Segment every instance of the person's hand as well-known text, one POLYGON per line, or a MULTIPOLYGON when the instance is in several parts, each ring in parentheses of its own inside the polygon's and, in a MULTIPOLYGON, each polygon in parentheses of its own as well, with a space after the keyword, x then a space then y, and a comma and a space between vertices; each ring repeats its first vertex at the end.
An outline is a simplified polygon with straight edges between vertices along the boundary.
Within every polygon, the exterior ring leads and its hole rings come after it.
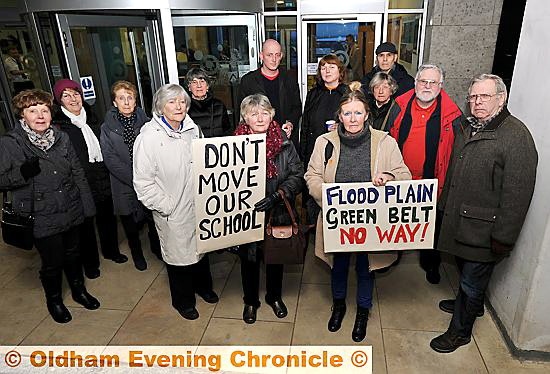
POLYGON ((278 192, 274 192, 258 202, 254 205, 254 210, 259 212, 263 212, 268 210, 274 206, 275 204, 281 200, 281 197, 278 192))
POLYGON ((496 255, 507 255, 512 250, 513 246, 510 246, 502 243, 492 238, 491 239, 491 252, 496 255))
POLYGON ((35 176, 39 174, 41 171, 39 164, 39 160, 38 156, 33 156, 29 158, 20 166, 20 170, 21 174, 25 180, 26 181, 35 176))
POLYGON ((379 173, 377 174, 376 174, 372 181, 373 185, 378 187, 380 186, 384 186, 387 182, 395 180, 394 176, 388 173, 379 173))
POLYGON ((287 120, 282 126, 282 129, 285 133, 287 137, 288 138, 290 139, 293 128, 293 124, 287 120))

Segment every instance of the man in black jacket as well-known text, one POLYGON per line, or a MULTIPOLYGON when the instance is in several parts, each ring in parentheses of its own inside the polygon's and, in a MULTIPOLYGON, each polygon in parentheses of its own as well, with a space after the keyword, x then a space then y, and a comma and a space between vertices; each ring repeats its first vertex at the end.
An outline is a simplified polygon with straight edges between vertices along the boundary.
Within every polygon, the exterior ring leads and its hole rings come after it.
POLYGON ((398 89, 392 96, 394 99, 404 93, 414 88, 414 79, 407 71, 403 65, 397 63, 398 56, 396 46, 390 42, 385 42, 376 47, 376 64, 370 72, 361 80, 363 92, 367 95, 370 95, 369 84, 375 74, 381 71, 389 74, 395 79, 398 85, 398 89))
POLYGON ((239 106, 243 99, 247 96, 258 93, 266 95, 269 99, 271 104, 275 110, 274 120, 281 125, 282 129, 286 132, 288 138, 291 139, 297 149, 299 149, 298 142, 298 126, 301 115, 301 102, 299 89, 296 79, 290 76, 286 70, 279 68, 280 63, 283 56, 281 45, 276 41, 272 39, 267 39, 262 46, 262 50, 259 55, 262 62, 261 67, 244 75, 241 80, 239 90, 239 106), (292 130, 296 127, 296 131, 292 130))

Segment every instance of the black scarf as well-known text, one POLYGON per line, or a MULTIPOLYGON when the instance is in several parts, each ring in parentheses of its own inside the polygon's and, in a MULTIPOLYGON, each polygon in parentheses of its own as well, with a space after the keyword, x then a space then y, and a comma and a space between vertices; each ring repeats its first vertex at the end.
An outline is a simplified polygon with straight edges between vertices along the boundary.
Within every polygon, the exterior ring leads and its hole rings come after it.
MULTIPOLYGON (((436 99, 436 107, 426 125, 425 154, 425 160, 423 168, 423 178, 428 179, 435 178, 435 168, 439 141, 441 129, 441 94, 436 99)), ((398 144, 401 151, 403 151, 403 146, 409 134, 412 125, 411 106, 416 97, 417 96, 413 95, 407 105, 398 134, 398 144)))
POLYGON ((130 117, 126 117, 117 110, 117 118, 119 122, 123 125, 123 141, 128 147, 130 158, 131 161, 133 158, 133 147, 136 137, 135 131, 134 130, 134 126, 137 118, 136 111, 133 112, 130 117))

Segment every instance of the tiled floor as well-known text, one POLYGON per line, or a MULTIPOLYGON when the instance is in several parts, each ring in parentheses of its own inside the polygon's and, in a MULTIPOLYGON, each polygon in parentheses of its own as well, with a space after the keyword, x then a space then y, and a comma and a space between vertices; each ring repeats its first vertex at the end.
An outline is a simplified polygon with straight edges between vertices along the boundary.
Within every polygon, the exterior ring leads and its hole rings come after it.
MULTIPOLYGON (((197 307, 201 317, 194 321, 184 320, 170 305, 167 276, 163 264, 145 249, 149 266, 145 272, 137 272, 131 261, 121 265, 103 260, 100 278, 87 281, 87 287, 102 303, 100 310, 88 311, 73 302, 66 289, 66 303, 73 316, 73 321, 64 325, 57 324, 49 317, 38 277, 39 259, 36 252, 26 252, 0 244, 0 345, 303 345, 354 345, 351 335, 355 311, 353 297, 348 297, 348 313, 340 331, 333 333, 328 332, 326 326, 330 313, 331 302, 328 267, 309 252, 304 266, 286 266, 283 296, 290 313, 285 319, 277 319, 265 304, 258 310, 258 321, 252 326, 241 321, 242 306, 239 261, 229 253, 211 255, 211 267, 216 291, 220 294, 220 302, 213 306, 199 299, 197 307)), ((458 277, 456 271, 449 263, 444 263, 442 282, 436 286, 426 283, 415 253, 407 253, 398 267, 385 274, 377 274, 374 304, 368 324, 367 338, 359 345, 373 345, 374 373, 550 373, 550 363, 522 362, 511 357, 489 313, 476 320, 473 342, 451 354, 437 354, 429 348, 429 341, 447 328, 450 316, 437 308, 438 300, 454 296, 458 277)), ((354 272, 350 276, 349 296, 355 295, 354 272)), ((126 243, 121 243, 121 251, 129 253, 126 243)))

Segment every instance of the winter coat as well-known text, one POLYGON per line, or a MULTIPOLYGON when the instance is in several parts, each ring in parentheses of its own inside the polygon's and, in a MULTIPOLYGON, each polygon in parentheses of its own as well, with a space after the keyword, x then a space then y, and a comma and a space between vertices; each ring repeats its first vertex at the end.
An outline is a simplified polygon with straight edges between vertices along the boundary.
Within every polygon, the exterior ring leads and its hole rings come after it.
POLYGON ((32 187, 34 183, 34 238, 41 238, 64 232, 84 221, 84 217, 91 217, 95 215, 95 205, 83 170, 67 134, 54 128, 55 142, 49 150, 43 151, 32 144, 29 140, 27 135, 20 125, 16 127, 0 139, 0 189, 13 191, 12 198, 12 205, 15 212, 27 216, 31 211, 31 201, 32 187), (26 182, 20 172, 20 166, 29 158, 34 156, 39 158, 40 173, 26 182))
MULTIPOLYGON (((275 192, 279 189, 283 190, 293 209, 296 219, 299 219, 295 209, 295 201, 296 197, 302 190, 304 186, 303 176, 304 172, 303 165, 292 142, 286 138, 285 133, 281 129, 284 140, 281 151, 275 158, 275 163, 277 170, 277 176, 266 180, 266 196, 275 192)), ((282 201, 272 208, 272 225, 287 225, 291 224, 291 220, 285 205, 282 201)), ((266 219, 270 213, 266 212, 266 219)))
POLYGON ((192 167, 191 148, 192 140, 202 136, 200 129, 193 121, 190 116, 186 115, 181 131, 173 131, 164 123, 160 117, 154 114, 152 120, 144 125, 134 144, 133 153, 133 184, 138 198, 148 209, 153 211, 153 216, 160 240, 163 259, 166 263, 177 266, 190 265, 198 262, 202 256, 197 253, 195 233, 196 227, 194 201, 194 179, 192 167))
MULTIPOLYGON (((458 107, 452 100, 444 90, 441 90, 441 113, 440 118, 441 122, 440 133, 440 140, 437 151, 434 174, 435 178, 438 179, 438 197, 440 196, 443 189, 446 175, 450 160, 453 147, 454 134, 463 119, 462 113, 458 107)), ((398 140, 400 127, 408 104, 415 93, 414 89, 395 99, 395 103, 390 110, 387 118, 385 130, 389 132, 392 137, 398 140)))
POLYGON ((187 114, 191 117, 196 124, 199 125, 205 137, 216 137, 232 135, 234 130, 231 125, 226 107, 221 100, 214 98, 210 92, 208 92, 206 98, 203 100, 198 100, 191 97, 191 105, 187 114))
MULTIPOLYGON (((134 190, 133 181, 132 163, 128 146, 124 141, 123 136, 123 126, 117 118, 117 109, 113 107, 106 113, 104 122, 101 127, 100 143, 102 151, 104 162, 110 174, 110 181, 114 210, 115 215, 134 215, 138 221, 142 215, 142 205, 139 201, 134 190)), ((143 125, 150 120, 141 108, 136 108, 136 121, 134 125, 134 133, 138 135, 143 125)))
POLYGON ((309 91, 307 95, 302 120, 300 142, 300 154, 306 167, 314 147, 315 141, 317 137, 327 132, 325 121, 329 120, 336 120, 336 114, 340 100, 343 95, 346 91, 347 86, 341 83, 336 89, 330 90, 323 84, 318 84, 309 91))
POLYGON ((471 128, 466 122, 462 123, 455 138, 452 162, 447 174, 447 181, 438 208, 444 211, 444 215, 438 245, 438 249, 471 261, 486 262, 496 261, 503 256, 491 253, 491 238, 509 247, 513 247, 519 235, 528 210, 534 189, 538 157, 534 142, 528 128, 505 108, 483 129, 471 137, 471 128))
MULTIPOLYGON (((410 75, 408 73, 404 66, 396 62, 393 68, 389 73, 396 81, 398 85, 398 89, 392 96, 394 99, 412 89, 415 87, 414 78, 410 75)), ((361 81, 362 85, 362 89, 367 96, 371 96, 369 86, 370 82, 376 73, 381 71, 377 64, 370 72, 365 75, 361 81)))
MULTIPOLYGON (((104 162, 89 163, 88 149, 81 129, 74 125, 68 117, 59 109, 51 121, 54 126, 67 133, 83 168, 95 201, 100 202, 111 198, 111 194, 109 174, 104 162)), ((92 130, 99 141, 100 137, 100 124, 99 120, 89 105, 84 103, 84 108, 86 112, 87 119, 87 123, 92 130)))
MULTIPOLYGON (((311 195, 319 206, 322 206, 322 183, 334 183, 340 155, 340 138, 337 130, 320 136, 317 140, 307 170, 304 177, 311 195), (325 148, 328 142, 333 143, 333 151, 325 166, 325 148)), ((400 151, 395 140, 385 132, 370 128, 371 134, 371 158, 370 167, 373 178, 378 172, 388 172, 395 176, 395 180, 411 180, 411 174, 404 162, 400 151)), ((393 252, 377 252, 368 254, 370 271, 391 265, 397 258, 397 254, 393 252)), ((322 215, 320 213, 317 220, 315 248, 316 255, 332 267, 332 254, 324 252, 323 225, 322 215)))
POLYGON ((379 130, 384 130, 386 127, 387 121, 391 107, 395 105, 395 101, 391 97, 388 102, 380 107, 377 106, 375 98, 370 96, 369 101, 369 107, 370 111, 369 116, 371 119, 373 128, 379 130))
MULTIPOLYGON (((291 77, 286 70, 280 68, 278 77, 279 87, 279 96, 280 112, 276 111, 274 119, 280 124, 284 124, 285 120, 289 120, 293 124, 294 128, 292 132, 291 139, 297 149, 298 147, 298 139, 299 121, 301 116, 302 110, 299 88, 295 77, 291 77)), ((268 96, 263 85, 263 77, 261 73, 261 68, 244 75, 240 82, 238 97, 238 105, 239 107, 245 97, 254 94, 262 94, 268 96)))

